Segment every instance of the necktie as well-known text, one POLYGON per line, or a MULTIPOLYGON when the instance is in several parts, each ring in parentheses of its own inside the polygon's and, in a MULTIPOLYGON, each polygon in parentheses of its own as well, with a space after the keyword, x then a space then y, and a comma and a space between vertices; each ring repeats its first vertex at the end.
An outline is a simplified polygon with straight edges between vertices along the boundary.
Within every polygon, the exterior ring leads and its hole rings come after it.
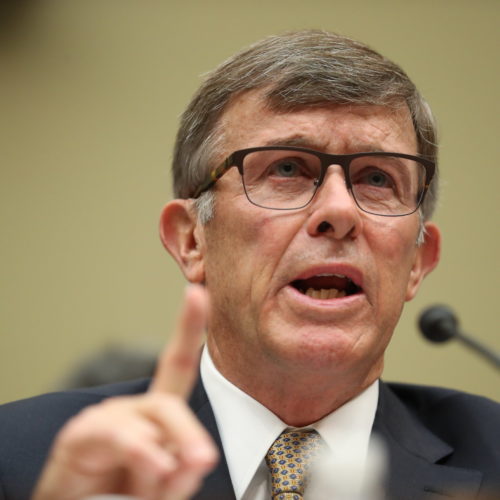
POLYGON ((267 452, 266 458, 266 462, 271 474, 272 500, 302 500, 307 477, 306 476, 310 466, 318 454, 323 444, 321 438, 315 430, 298 430, 296 431, 284 431, 276 440, 267 452))

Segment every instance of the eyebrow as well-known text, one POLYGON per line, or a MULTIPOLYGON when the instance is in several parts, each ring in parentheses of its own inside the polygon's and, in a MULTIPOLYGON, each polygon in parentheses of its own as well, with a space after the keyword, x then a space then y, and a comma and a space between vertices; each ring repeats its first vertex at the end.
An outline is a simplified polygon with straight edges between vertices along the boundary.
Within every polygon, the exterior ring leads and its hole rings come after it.
MULTIPOLYGON (((325 147, 313 139, 307 136, 298 134, 291 136, 271 139, 262 144, 265 146, 291 146, 308 148, 320 151, 324 151, 325 147)), ((356 153, 361 152, 390 152, 385 150, 378 145, 353 141, 352 143, 348 145, 348 152, 356 153)), ((397 151, 389 151, 393 153, 397 151)))
POLYGON ((281 146, 288 146, 305 147, 321 149, 320 145, 310 138, 302 135, 297 134, 297 135, 271 139, 265 142, 263 146, 274 146, 272 145, 281 146))
POLYGON ((264 143, 264 146, 293 146, 305 148, 316 149, 320 150, 325 149, 318 142, 311 138, 300 134, 290 136, 280 137, 270 139, 264 143))

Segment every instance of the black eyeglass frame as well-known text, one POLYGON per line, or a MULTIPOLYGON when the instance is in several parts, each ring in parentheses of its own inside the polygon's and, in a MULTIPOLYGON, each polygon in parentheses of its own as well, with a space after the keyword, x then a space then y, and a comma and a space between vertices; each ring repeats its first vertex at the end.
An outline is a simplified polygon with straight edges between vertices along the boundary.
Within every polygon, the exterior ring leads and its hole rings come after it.
POLYGON ((325 178, 328 167, 332 165, 338 165, 342 168, 346 182, 346 186, 360 210, 370 214, 388 217, 397 217, 409 215, 417 211, 422 204, 434 175, 436 167, 434 162, 422 157, 402 153, 386 152, 364 152, 340 155, 326 153, 306 148, 291 146, 260 146, 235 151, 217 166, 210 170, 206 178, 195 191, 192 198, 197 198, 204 192, 208 190, 231 168, 236 167, 241 175, 243 187, 248 201, 254 205, 263 208, 273 210, 298 210, 304 208, 312 201, 325 178), (309 200, 299 207, 287 208, 277 208, 264 206, 252 201, 247 192, 244 181, 243 160, 248 154, 268 150, 285 150, 301 152, 313 155, 320 159, 320 176, 315 181, 315 188, 309 200), (369 156, 389 156, 411 160, 419 163, 425 167, 425 182, 421 192, 415 209, 408 213, 402 214, 380 214, 369 211, 361 207, 354 193, 349 173, 350 164, 354 159, 369 156))

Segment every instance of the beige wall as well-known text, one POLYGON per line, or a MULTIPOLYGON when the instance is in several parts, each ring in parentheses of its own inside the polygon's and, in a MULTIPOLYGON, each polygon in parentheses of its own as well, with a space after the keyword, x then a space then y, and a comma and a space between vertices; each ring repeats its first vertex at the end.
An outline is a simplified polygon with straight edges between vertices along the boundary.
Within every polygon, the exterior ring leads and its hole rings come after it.
POLYGON ((500 8, 499 1, 424 0, 418 1, 360 0, 188 1, 68 0, 16 1, 0 22, 1 287, 0 402, 48 390, 83 355, 111 340, 161 345, 168 336, 182 292, 183 278, 158 241, 157 226, 159 211, 170 195, 168 170, 178 117, 204 72, 241 47, 265 35, 303 27, 325 28, 360 38, 401 64, 418 84, 438 115, 442 141, 441 164, 444 183, 441 205, 436 218, 444 232, 443 263, 427 281, 417 299, 407 307, 388 356, 385 378, 452 386, 500 399, 499 378, 493 369, 460 346, 433 347, 419 338, 414 320, 421 307, 433 302, 446 302, 459 310, 463 326, 499 351, 497 298, 499 277, 498 197, 500 178, 498 138, 499 102, 498 32, 500 8))

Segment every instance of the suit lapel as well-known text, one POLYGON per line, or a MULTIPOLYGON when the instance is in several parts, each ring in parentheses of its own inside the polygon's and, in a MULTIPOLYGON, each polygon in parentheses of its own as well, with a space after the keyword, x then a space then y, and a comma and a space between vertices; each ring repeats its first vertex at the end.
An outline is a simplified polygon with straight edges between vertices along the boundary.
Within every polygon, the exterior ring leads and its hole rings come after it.
POLYGON ((235 496, 227 464, 212 408, 209 401, 201 381, 200 376, 194 389, 189 403, 193 411, 212 437, 218 447, 220 455, 219 461, 215 469, 206 477, 202 487, 193 500, 235 500, 235 496))
POLYGON ((450 446, 432 433, 418 420, 414 417, 390 389, 381 382, 379 402, 373 430, 381 436, 386 445, 389 457, 389 476, 387 486, 388 498, 402 500, 450 499, 459 497, 459 493, 475 495, 481 483, 482 475, 479 471, 455 467, 446 464, 452 456, 454 451, 450 446))

